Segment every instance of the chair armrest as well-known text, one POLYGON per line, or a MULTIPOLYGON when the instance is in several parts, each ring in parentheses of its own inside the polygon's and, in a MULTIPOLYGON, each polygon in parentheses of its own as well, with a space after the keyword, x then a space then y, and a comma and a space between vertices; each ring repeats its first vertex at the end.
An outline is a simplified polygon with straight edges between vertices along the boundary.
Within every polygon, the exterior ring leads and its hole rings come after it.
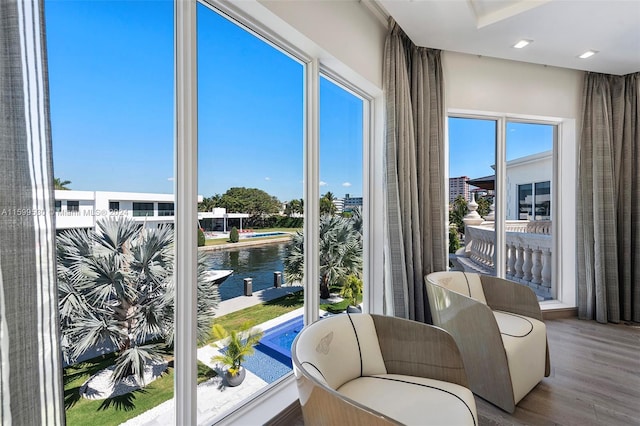
POLYGON ((542 315, 539 303, 535 294, 529 287, 504 279, 486 275, 480 276, 487 305, 492 308, 490 309, 503 311, 530 317, 538 320, 543 321, 542 315))
POLYGON ((491 308, 485 304, 468 297, 432 283, 425 279, 425 283, 434 324, 444 329, 452 335, 458 346, 463 359, 471 390, 476 394, 488 400, 509 412, 514 412, 515 404, 507 358, 500 332, 491 308))
POLYGON ((443 329, 422 323, 394 317, 372 315, 383 359, 388 373, 430 378, 458 384, 465 387, 469 387, 462 357, 452 336, 443 329))

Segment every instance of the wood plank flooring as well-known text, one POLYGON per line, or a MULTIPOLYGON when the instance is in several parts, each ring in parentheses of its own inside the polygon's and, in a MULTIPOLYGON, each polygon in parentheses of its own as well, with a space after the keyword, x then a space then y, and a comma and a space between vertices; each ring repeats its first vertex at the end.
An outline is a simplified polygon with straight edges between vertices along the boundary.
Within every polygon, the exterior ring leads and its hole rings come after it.
POLYGON ((545 321, 550 346, 551 374, 533 389, 518 405, 512 416, 476 396, 477 407, 481 425, 605 425, 609 426, 626 425, 640 425, 640 325, 610 324, 600 324, 594 321, 584 321, 573 318, 545 321))
MULTIPOLYGON (((625 426, 640 425, 640 324, 600 324, 594 321, 586 321, 571 318, 545 321, 550 345, 551 375, 538 384, 518 405, 513 415, 507 413, 476 396, 476 401, 480 426, 491 425, 508 425, 625 426)), ((290 425, 303 425, 302 416, 298 405, 298 416, 292 416, 290 411, 279 423, 276 418, 271 424, 290 425)))

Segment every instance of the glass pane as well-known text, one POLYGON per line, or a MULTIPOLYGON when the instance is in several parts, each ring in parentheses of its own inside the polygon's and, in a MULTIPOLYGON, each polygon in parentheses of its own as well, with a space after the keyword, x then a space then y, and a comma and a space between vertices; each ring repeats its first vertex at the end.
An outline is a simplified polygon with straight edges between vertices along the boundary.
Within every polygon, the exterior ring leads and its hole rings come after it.
POLYGON ((303 66, 272 46, 208 8, 198 4, 198 117, 199 149, 198 192, 202 197, 198 214, 202 264, 199 274, 198 302, 202 328, 198 345, 198 424, 211 424, 214 418, 235 409, 264 389, 291 373, 290 349, 293 338, 302 326, 303 304, 302 278, 303 270, 302 236, 303 218, 303 66), (253 353, 241 359, 233 345, 253 347, 253 353), (224 341, 224 332, 237 337, 224 341), (258 333, 254 340, 249 336, 258 333))
POLYGON ((495 120, 486 120, 450 117, 448 121, 449 129, 449 239, 450 268, 457 270, 481 271, 482 273, 495 275, 495 230, 493 212, 493 201, 495 189, 495 170, 496 124, 495 120))
POLYGON ((532 288, 541 300, 554 297, 552 286, 552 236, 551 232, 552 204, 551 194, 553 170, 553 162, 554 126, 540 124, 507 122, 506 153, 506 194, 507 198, 506 223, 506 274, 508 278, 522 283, 532 288))
POLYGON ((172 217, 159 217, 153 208, 158 202, 173 203, 173 145, 173 3, 168 1, 141 2, 89 1, 66 2, 45 0, 53 154, 55 178, 58 278, 64 369, 66 420, 67 425, 115 425, 137 418, 136 423, 174 417, 172 406, 162 403, 173 398, 172 304, 173 244, 172 217), (154 259, 152 268, 144 259, 154 259))
POLYGON ((320 315, 343 312, 347 310, 357 311, 362 301, 363 242, 362 223, 363 191, 362 183, 363 145, 363 100, 327 78, 321 77, 320 82, 320 246, 320 315))

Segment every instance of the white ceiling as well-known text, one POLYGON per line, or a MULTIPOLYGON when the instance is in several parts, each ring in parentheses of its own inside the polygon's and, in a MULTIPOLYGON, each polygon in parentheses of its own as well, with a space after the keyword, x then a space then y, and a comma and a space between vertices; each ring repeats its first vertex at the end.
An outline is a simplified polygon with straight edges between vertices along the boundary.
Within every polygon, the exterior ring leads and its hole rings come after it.
POLYGON ((396 21, 416 45, 452 51, 568 68, 621 75, 640 71, 640 0, 376 0, 396 21), (534 41, 523 49, 515 49, 511 47, 522 38, 534 41), (576 57, 589 49, 600 52, 586 60, 576 57))

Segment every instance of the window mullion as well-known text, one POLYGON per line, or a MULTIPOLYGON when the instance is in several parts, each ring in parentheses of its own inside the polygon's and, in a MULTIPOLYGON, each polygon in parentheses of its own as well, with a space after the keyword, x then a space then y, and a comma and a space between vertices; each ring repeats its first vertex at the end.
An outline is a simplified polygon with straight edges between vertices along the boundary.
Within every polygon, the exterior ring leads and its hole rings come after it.
POLYGON ((495 230, 494 263, 496 276, 504 278, 506 271, 505 263, 506 251, 506 236, 505 232, 506 224, 506 201, 507 197, 506 178, 506 119, 502 117, 496 121, 497 130, 496 143, 496 164, 495 193, 494 197, 495 203, 495 217, 494 222, 495 230))
POLYGON ((305 325, 318 320, 319 296, 319 219, 320 206, 319 201, 319 98, 319 65, 316 58, 305 65, 305 119, 304 168, 304 272, 305 325))
POLYGON ((175 425, 194 425, 197 421, 197 400, 196 396, 197 382, 196 336, 197 324, 197 232, 196 228, 197 220, 197 61, 196 2, 192 0, 176 0, 175 5, 175 49, 174 56, 175 78, 175 168, 175 195, 176 199, 175 234, 175 286, 175 343, 174 347, 175 363, 174 389, 175 395, 175 425))

